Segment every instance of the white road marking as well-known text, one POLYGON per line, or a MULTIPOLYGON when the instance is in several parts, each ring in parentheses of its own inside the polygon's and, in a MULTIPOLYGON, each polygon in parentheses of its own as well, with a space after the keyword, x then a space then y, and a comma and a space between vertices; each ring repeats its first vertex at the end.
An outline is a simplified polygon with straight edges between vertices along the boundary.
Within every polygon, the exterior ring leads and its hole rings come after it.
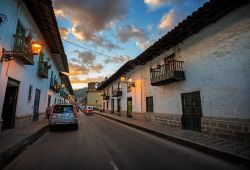
POLYGON ((119 170, 115 163, 112 161, 110 161, 110 163, 112 166, 114 170, 119 170))

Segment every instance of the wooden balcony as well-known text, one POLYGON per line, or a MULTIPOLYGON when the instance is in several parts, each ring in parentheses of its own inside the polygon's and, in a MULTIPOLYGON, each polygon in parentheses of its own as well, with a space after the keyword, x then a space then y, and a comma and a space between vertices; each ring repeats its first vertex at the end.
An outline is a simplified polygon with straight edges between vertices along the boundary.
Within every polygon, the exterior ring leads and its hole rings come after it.
POLYGON ((150 73, 151 85, 154 86, 158 86, 166 84, 173 83, 178 81, 185 80, 185 78, 183 68, 183 61, 178 61, 174 60, 175 61, 171 61, 169 64, 159 65, 155 68, 154 69, 150 69, 150 73))
POLYGON ((123 89, 119 88, 112 91, 112 97, 117 97, 122 96, 122 90, 123 89))
POLYGON ((48 78, 48 62, 39 62, 38 65, 38 76, 39 76, 43 78, 48 78))
POLYGON ((28 65, 34 65, 34 63, 33 59, 34 55, 32 53, 31 43, 31 39, 30 37, 20 36, 14 35, 14 42, 13 53, 16 59, 23 62, 23 64, 28 65))

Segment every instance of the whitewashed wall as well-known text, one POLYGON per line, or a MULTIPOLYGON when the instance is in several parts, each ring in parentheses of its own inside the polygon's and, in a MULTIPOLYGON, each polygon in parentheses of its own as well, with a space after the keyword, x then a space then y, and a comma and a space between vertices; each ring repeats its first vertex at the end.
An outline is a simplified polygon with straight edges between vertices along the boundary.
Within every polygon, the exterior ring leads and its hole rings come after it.
MULTIPOLYGON (((121 99, 121 111, 127 111, 127 97, 131 96, 133 99, 133 112, 146 112, 146 96, 153 96, 154 112, 157 113, 182 114, 181 93, 200 91, 203 115, 209 117, 235 118, 246 119, 250 119, 250 41, 250 4, 238 9, 223 17, 215 23, 208 26, 198 33, 193 35, 178 45, 142 66, 138 66, 133 70, 125 75, 127 78, 131 77, 135 82, 136 86, 131 93, 127 93, 126 84, 122 84, 123 92, 121 99), (160 86, 151 86, 150 81, 150 68, 163 63, 165 57, 174 53, 176 56, 176 60, 184 61, 185 81, 178 82, 160 86)), ((109 86, 111 93, 111 86, 119 81, 117 81, 109 86)), ((109 102, 109 109, 111 109, 111 99, 109 102)))
POLYGON ((145 96, 154 96, 154 111, 157 113, 161 113, 182 114, 181 93, 196 91, 201 91, 201 97, 203 116, 250 119, 250 76, 250 12, 250 5, 246 5, 248 6, 242 7, 217 21, 216 23, 210 25, 196 34, 182 42, 179 46, 180 51, 175 48, 173 48, 145 65, 142 70, 144 76, 145 74, 145 96), (156 87, 150 86, 149 68, 156 63, 161 63, 165 57, 173 53, 175 52, 177 61, 178 60, 184 61, 185 81, 170 84, 156 87))
POLYGON ((33 109, 35 93, 36 88, 41 90, 40 99, 40 103, 39 112, 44 113, 47 106, 47 98, 49 93, 52 96, 51 101, 52 105, 54 102, 54 97, 59 98, 59 94, 56 94, 49 90, 51 71, 53 70, 54 74, 59 78, 59 73, 52 59, 49 51, 38 28, 33 20, 26 7, 22 2, 18 4, 18 1, 12 0, 5 1, 1 0, 0 11, 8 17, 8 21, 7 21, 0 26, 0 54, 2 57, 2 48, 5 48, 7 50, 11 50, 13 45, 13 35, 16 31, 17 20, 19 19, 25 28, 32 30, 32 38, 38 40, 43 41, 43 50, 45 60, 49 60, 49 64, 53 66, 49 71, 48 79, 42 79, 37 76, 38 64, 39 57, 37 56, 34 57, 34 65, 23 65, 23 63, 16 60, 13 61, 0 63, 0 115, 2 114, 2 110, 4 98, 8 77, 12 78, 16 80, 20 81, 16 113, 17 117, 25 115, 33 115, 33 109), (32 99, 28 102, 28 95, 29 85, 33 85, 32 94, 32 99))

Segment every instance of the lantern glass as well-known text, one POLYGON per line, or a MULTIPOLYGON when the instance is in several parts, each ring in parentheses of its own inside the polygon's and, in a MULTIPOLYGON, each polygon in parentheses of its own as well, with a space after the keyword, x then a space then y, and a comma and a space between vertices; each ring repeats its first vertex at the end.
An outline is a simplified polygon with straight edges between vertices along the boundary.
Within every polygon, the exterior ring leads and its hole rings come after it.
POLYGON ((32 42, 32 53, 35 54, 39 54, 41 51, 42 47, 41 43, 37 42, 32 42))
POLYGON ((125 82, 126 81, 126 77, 122 76, 121 75, 120 80, 121 82, 125 82))

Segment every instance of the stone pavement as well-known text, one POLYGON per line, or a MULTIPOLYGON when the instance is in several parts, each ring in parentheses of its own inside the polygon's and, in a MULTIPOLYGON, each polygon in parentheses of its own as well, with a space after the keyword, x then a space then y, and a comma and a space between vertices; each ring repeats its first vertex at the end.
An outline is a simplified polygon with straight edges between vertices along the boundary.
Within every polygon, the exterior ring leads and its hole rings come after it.
POLYGON ((119 122, 133 127, 147 132, 152 134, 169 140, 198 150, 219 158, 229 161, 236 164, 245 166, 250 167, 250 146, 226 140, 213 137, 197 132, 185 130, 175 129, 164 126, 154 124, 149 121, 146 121, 123 117, 107 113, 99 112, 96 111, 96 114, 100 115, 119 122))
POLYGON ((45 119, 43 119, 37 122, 32 122, 29 124, 25 126, 16 128, 17 129, 11 129, 1 132, 0 133, 0 169, 9 162, 22 151, 29 145, 31 144, 46 132, 48 128, 48 121, 45 119))

